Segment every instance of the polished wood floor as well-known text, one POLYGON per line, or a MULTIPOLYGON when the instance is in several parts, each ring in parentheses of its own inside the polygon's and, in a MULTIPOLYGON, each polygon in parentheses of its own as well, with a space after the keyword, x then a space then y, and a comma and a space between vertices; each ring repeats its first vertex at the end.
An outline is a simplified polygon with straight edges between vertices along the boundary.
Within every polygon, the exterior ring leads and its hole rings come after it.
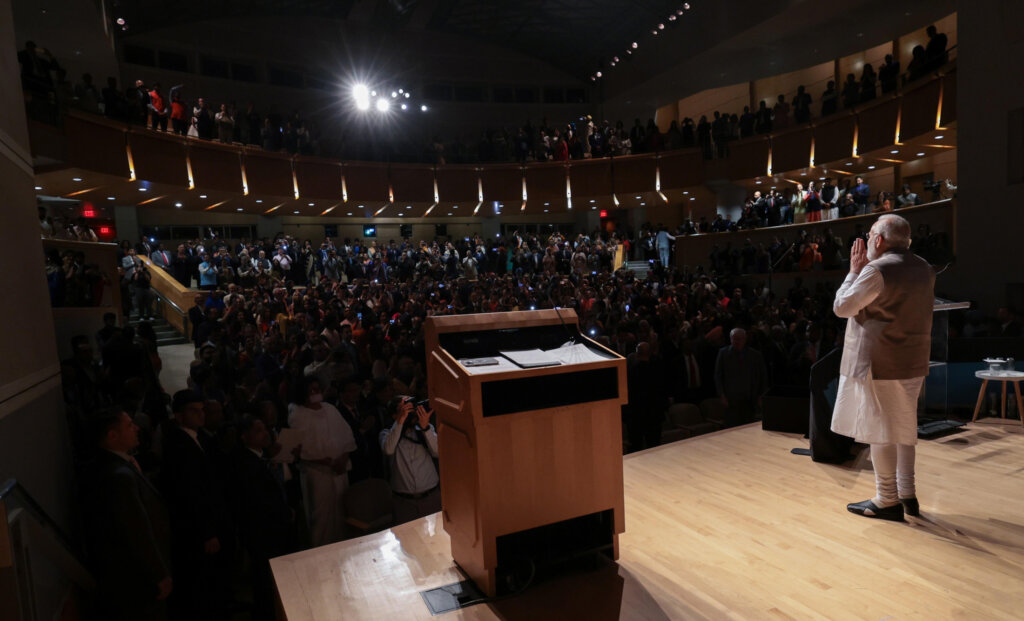
MULTIPOLYGON (((441 615, 441 619, 645 619, 1024 619, 1024 435, 1018 422, 986 419, 970 425, 964 433, 918 444, 917 476, 923 515, 904 524, 871 520, 848 513, 844 504, 873 496, 873 477, 866 450, 850 468, 824 465, 790 453, 791 448, 808 446, 800 436, 766 432, 755 425, 714 433, 625 457, 625 533, 620 536, 621 559, 540 582, 522 595, 441 615)), ((419 592, 460 580, 438 514, 373 535, 272 560, 272 566, 288 621, 355 619, 430 619, 419 592)))

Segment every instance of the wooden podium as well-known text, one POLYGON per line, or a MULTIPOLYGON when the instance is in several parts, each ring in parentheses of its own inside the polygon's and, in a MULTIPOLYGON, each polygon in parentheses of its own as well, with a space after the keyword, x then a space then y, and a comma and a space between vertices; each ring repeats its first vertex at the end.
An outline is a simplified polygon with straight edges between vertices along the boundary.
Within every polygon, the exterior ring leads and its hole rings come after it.
POLYGON ((618 559, 618 534, 624 532, 621 406, 627 402, 625 359, 580 334, 575 312, 566 308, 549 310, 428 317, 425 328, 430 399, 437 416, 443 524, 451 539, 452 557, 481 590, 491 597, 508 589, 505 579, 519 562, 541 563, 596 550, 618 559), (523 369, 500 355, 498 351, 535 349, 552 350, 571 340, 580 354, 557 366, 523 369), (463 366, 459 360, 489 356, 501 362, 493 366, 463 366))

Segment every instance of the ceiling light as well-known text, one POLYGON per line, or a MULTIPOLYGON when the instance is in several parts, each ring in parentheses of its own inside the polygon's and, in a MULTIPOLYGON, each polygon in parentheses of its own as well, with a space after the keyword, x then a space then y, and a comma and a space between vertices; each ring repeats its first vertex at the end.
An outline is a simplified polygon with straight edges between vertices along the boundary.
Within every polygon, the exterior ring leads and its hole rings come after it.
POLYGON ((640 195, 636 195, 638 196, 634 197, 638 200, 642 198, 640 195))
POLYGON ((547 209, 542 210, 545 212, 543 213, 547 213, 550 211, 547 209))
POLYGON ((179 208, 183 207, 183 204, 180 202, 176 202, 175 205, 175 207, 179 208))
POLYGON ((613 62, 617 62, 616 63, 620 61, 620 58, 618 56, 614 56, 616 57, 613 57, 613 62))
POLYGON ((108 201, 112 201, 115 200, 115 197, 111 196, 108 196, 107 199, 108 201))
POLYGON ((549 202, 545 202, 544 205, 545 206, 549 206, 549 202))
POLYGON ((309 201, 308 206, 313 207, 314 205, 314 203, 309 201))
POLYGON ((690 8, 690 7, 689 3, 685 3, 684 2, 683 7, 685 10, 689 10, 690 8))
POLYGON ((658 35, 659 33, 660 32, 656 29, 654 29, 651 31, 653 35, 658 35))
POLYGON ((369 110, 371 106, 369 99, 361 99, 356 101, 356 105, 358 110, 363 111, 369 110))
POLYGON ((299 210, 296 210, 292 213, 297 214, 301 213, 300 212, 299 210))
POLYGON ((377 99, 376 105, 376 109, 380 112, 385 112, 389 110, 390 104, 385 98, 382 97, 377 99))
POLYGON ((411 97, 409 92, 405 92, 407 93, 404 93, 404 97, 407 98, 411 97))
POLYGON ((411 205, 408 205, 404 208, 408 209, 411 209, 411 205))
POLYGON ((645 202, 641 202, 640 204, 641 206, 645 206, 646 204, 645 202))
POLYGON ((631 45, 632 49, 637 49, 638 47, 638 43, 633 41, 631 45))
POLYGON ((397 91, 392 91, 391 96, 393 98, 397 98, 398 96, 398 95, 397 91))
POLYGON ((358 205, 359 210, 360 209, 364 209, 365 208, 364 205, 358 205))
POLYGON ((897 149, 895 150, 891 150, 890 153, 893 154, 898 154, 899 152, 899 150, 897 149))
POLYGON ((262 199, 256 199, 255 203, 260 204, 263 202, 262 199))
POLYGON ((597 71, 595 75, 596 75, 597 78, 599 78, 603 77, 603 75, 601 71, 597 71))
POLYGON ((944 137, 944 135, 937 135, 933 138, 936 140, 942 140, 944 137))
POLYGON ((758 185, 762 184, 762 181, 758 180, 755 183, 758 185))
POLYGON ((868 168, 868 170, 873 170, 877 167, 874 165, 870 165, 866 168, 868 168))
POLYGON ((423 104, 420 108, 422 112, 426 112, 428 109, 427 105, 423 104))
POLYGON ((597 201, 594 199, 590 199, 589 203, 594 203, 597 201))
POLYGON ((74 177, 73 180, 75 182, 81 182, 82 180, 82 178, 80 177, 74 177))
POLYGON ((844 165, 848 166, 852 166, 853 164, 853 162, 848 162, 844 165))
POLYGON ((35 186, 35 190, 38 191, 42 190, 43 189, 42 186, 35 186))
POLYGON ((147 192, 148 190, 148 189, 144 187, 140 187, 138 190, 138 191, 143 192, 147 192))
POLYGON ((407 110, 408 106, 404 103, 400 106, 402 110, 407 110))
POLYGON ((240 212, 244 210, 243 209, 242 207, 238 207, 237 209, 236 207, 236 211, 240 212))
POLYGON ((208 195, 202 194, 199 196, 199 198, 204 199, 206 199, 208 195))
POLYGON ((671 21, 676 21, 677 17, 675 14, 673 14, 668 16, 668 20, 671 21))
POLYGON ((924 152, 921 152, 917 153, 918 158, 919 157, 922 157, 926 155, 926 153, 924 152))
POLYGON ((665 26, 664 23, 659 23, 658 26, 658 30, 664 30, 665 26))
POLYGON ((401 87, 400 89, 399 87, 398 92, 400 94, 404 93, 404 91, 401 87))
POLYGON ((352 216, 353 214, 352 212, 348 212, 347 214, 348 216, 352 216))
POLYGON ((399 212, 401 213, 397 214, 400 216, 398 217, 404 217, 404 213, 399 212))
MULTIPOLYGON (((693 201, 695 200, 695 197, 689 197, 691 198, 688 200, 693 201)), ((772 189, 774 189, 773 187, 772 189)))
POLYGON ((690 193, 687 191, 683 191, 683 195, 687 195, 690 193))

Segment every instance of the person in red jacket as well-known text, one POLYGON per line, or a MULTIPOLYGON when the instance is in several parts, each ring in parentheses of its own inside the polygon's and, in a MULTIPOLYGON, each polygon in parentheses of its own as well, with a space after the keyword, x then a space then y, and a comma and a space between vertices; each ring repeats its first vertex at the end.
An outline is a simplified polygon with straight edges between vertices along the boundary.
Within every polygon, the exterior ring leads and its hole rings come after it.
POLYGON ((152 129, 167 132, 168 110, 164 99, 160 92, 160 86, 157 82, 149 93, 150 100, 148 105, 150 114, 150 124, 152 129))
POLYGON ((170 108, 170 116, 173 133, 180 135, 186 135, 189 127, 189 115, 187 106, 181 98, 180 91, 182 85, 178 85, 171 88, 169 92, 171 101, 170 108))

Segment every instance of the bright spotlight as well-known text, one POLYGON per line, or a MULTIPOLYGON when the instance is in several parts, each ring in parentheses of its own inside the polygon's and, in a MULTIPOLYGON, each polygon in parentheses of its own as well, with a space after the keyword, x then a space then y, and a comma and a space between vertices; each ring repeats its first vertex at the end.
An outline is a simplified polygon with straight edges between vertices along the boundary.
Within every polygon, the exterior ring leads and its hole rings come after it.
POLYGON ((596 75, 597 78, 599 78, 603 77, 603 75, 601 71, 597 71, 595 75, 596 75))
POLYGON ((405 98, 409 98, 410 97, 410 93, 409 92, 405 92, 404 95, 405 98))
POLYGON ((398 88, 398 93, 404 93, 404 91, 401 87, 399 90, 398 88))
POLYGON ((425 105, 421 105, 420 109, 422 112, 426 112, 428 109, 427 105, 423 104, 425 105))
POLYGON ((381 112, 385 112, 389 110, 390 105, 386 98, 381 98, 377 99, 376 106, 377 110, 381 112))
POLYGON ((404 112, 405 109, 406 111, 408 107, 405 103, 401 104, 401 108, 404 112))
POLYGON ((364 99, 357 99, 356 105, 358 110, 363 111, 369 110, 371 106, 368 98, 364 99))
POLYGON ((391 96, 393 98, 397 98, 398 94, 396 91, 392 91, 391 96))
POLYGON ((352 89, 352 93, 354 98, 359 99, 363 99, 369 97, 369 91, 368 87, 363 84, 356 84, 352 89))

